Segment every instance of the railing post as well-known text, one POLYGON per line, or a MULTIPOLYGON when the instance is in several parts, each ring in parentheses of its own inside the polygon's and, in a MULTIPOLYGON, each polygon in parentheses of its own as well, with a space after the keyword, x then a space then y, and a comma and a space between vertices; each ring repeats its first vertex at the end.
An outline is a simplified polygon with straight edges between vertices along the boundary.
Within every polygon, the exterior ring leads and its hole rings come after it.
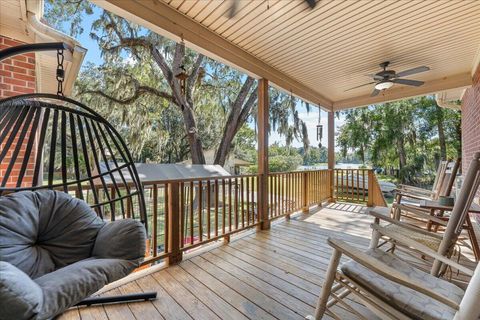
POLYGON ((303 175, 302 188, 302 212, 305 213, 309 213, 309 193, 308 176, 308 172, 303 172, 302 175, 303 175))
POLYGON ((335 173, 334 169, 329 169, 328 172, 328 180, 329 194, 329 198, 328 202, 332 203, 336 203, 334 188, 335 173))
POLYGON ((168 186, 168 223, 166 227, 168 228, 168 252, 170 252, 170 255, 168 259, 168 265, 179 263, 182 259, 182 252, 180 249, 180 241, 181 237, 180 220, 181 215, 180 213, 179 190, 179 182, 172 182, 165 185, 168 186))
POLYGON ((372 207, 373 205, 373 197, 374 189, 373 191, 374 181, 373 171, 374 170, 370 169, 368 171, 368 192, 367 205, 368 207, 372 207))

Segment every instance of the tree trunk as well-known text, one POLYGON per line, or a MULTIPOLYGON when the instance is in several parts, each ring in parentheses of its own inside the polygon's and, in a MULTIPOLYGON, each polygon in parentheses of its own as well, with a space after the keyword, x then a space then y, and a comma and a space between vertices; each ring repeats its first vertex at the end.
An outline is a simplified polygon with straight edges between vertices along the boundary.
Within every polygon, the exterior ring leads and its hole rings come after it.
POLYGON ((443 160, 447 160, 447 156, 446 145, 444 129, 444 120, 443 109, 437 104, 435 104, 436 112, 437 124, 439 139, 440 151, 441 159, 443 160))
POLYGON ((405 150, 404 141, 403 137, 401 137, 397 140, 397 144, 399 159, 399 169, 401 181, 403 183, 405 182, 405 178, 403 173, 402 170, 406 165, 406 154, 405 150))
POLYGON ((182 111, 183 116, 188 139, 190 147, 190 151, 192 159, 192 164, 207 164, 205 159, 201 140, 199 136, 197 131, 195 119, 192 110, 188 107, 184 107, 182 111))
POLYGON ((197 131, 193 108, 193 102, 189 103, 188 98, 183 90, 179 80, 174 76, 181 71, 181 65, 184 54, 185 48, 183 44, 177 44, 175 48, 175 54, 172 68, 169 67, 164 58, 154 46, 151 47, 151 53, 155 61, 161 70, 171 89, 175 104, 181 109, 184 121, 186 133, 188 138, 192 160, 192 164, 206 164, 203 150, 202 143, 197 131))
POLYGON ((360 149, 360 153, 362 164, 366 165, 365 164, 365 149, 363 144, 361 144, 360 149))
POLYGON ((254 103, 257 97, 256 89, 251 93, 249 98, 244 104, 244 102, 254 82, 254 78, 248 77, 242 87, 232 107, 225 125, 224 130, 220 144, 215 156, 214 164, 218 164, 224 167, 227 157, 231 150, 233 140, 238 131, 246 121, 254 103))

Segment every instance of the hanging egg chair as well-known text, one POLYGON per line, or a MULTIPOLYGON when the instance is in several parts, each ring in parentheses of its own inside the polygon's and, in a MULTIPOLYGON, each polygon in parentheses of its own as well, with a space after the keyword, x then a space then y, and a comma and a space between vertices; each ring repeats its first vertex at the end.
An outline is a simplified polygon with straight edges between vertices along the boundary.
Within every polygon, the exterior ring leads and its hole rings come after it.
POLYGON ((31 51, 57 50, 58 64, 57 70, 58 90, 57 94, 38 93, 15 96, 0 100, 0 314, 2 319, 48 319, 77 304, 90 304, 154 298, 156 293, 114 297, 85 299, 108 283, 126 276, 141 264, 144 258, 147 230, 147 219, 145 201, 141 182, 128 147, 113 126, 97 113, 80 102, 63 96, 63 51, 70 49, 64 43, 50 43, 13 47, 0 51, 0 60, 13 55, 31 51))

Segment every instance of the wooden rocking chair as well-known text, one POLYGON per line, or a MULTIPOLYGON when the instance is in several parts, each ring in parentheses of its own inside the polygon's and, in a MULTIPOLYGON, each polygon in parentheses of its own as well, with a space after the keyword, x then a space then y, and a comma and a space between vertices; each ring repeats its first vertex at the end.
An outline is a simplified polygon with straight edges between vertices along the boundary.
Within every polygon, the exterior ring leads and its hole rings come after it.
MULTIPOLYGON (((420 218, 437 224, 442 225, 446 228, 443 234, 432 232, 413 225, 400 220, 400 215, 396 215, 392 217, 384 212, 383 208, 374 208, 369 213, 375 217, 375 224, 380 226, 380 221, 384 221, 388 224, 383 227, 391 233, 398 234, 421 243, 439 254, 450 258, 468 215, 468 211, 472 203, 478 189, 480 182, 480 152, 476 152, 470 164, 466 174, 464 183, 460 191, 459 196, 452 210, 450 217, 447 221, 431 215, 423 211, 413 207, 400 204, 394 204, 394 209, 398 212, 407 212, 420 218)), ((372 241, 371 246, 377 248, 381 246, 386 242, 379 245, 380 235, 374 232, 372 236, 372 241)), ((392 243, 392 251, 394 250, 396 242, 391 237, 386 237, 388 241, 392 243)), ((439 271, 438 265, 434 274, 437 275, 439 271)))
POLYGON ((401 185, 396 194, 394 203, 391 208, 385 207, 377 207, 374 209, 376 213, 380 213, 384 215, 389 215, 394 219, 399 220, 404 217, 425 222, 426 229, 430 231, 432 224, 431 220, 423 218, 427 215, 434 216, 434 215, 443 216, 443 212, 437 212, 419 207, 419 201, 426 200, 436 200, 441 196, 450 196, 460 164, 461 160, 459 159, 450 162, 444 161, 440 163, 432 190, 428 190, 409 186, 401 185))
POLYGON ((452 188, 456 177, 461 160, 457 159, 456 161, 443 161, 439 164, 433 185, 431 190, 416 187, 402 184, 398 187, 396 195, 396 202, 401 204, 401 199, 404 197, 411 199, 437 199, 441 195, 445 196, 450 194, 452 188))
POLYGON ((442 263, 456 269, 472 277, 465 291, 459 287, 447 281, 433 276, 413 267, 393 254, 384 252, 374 247, 365 252, 359 250, 338 239, 329 238, 328 242, 334 248, 314 316, 306 316, 307 319, 322 319, 325 314, 336 319, 341 319, 332 308, 337 304, 355 315, 360 319, 372 319, 372 317, 356 309, 344 299, 350 295, 370 309, 380 319, 422 319, 426 320, 449 319, 467 319, 476 320, 480 315, 480 305, 478 301, 480 289, 480 265, 473 271, 441 255, 427 247, 406 237, 378 225, 372 225, 376 233, 389 237, 406 246, 412 247, 442 263), (340 259, 343 254, 352 259, 338 267, 340 259))

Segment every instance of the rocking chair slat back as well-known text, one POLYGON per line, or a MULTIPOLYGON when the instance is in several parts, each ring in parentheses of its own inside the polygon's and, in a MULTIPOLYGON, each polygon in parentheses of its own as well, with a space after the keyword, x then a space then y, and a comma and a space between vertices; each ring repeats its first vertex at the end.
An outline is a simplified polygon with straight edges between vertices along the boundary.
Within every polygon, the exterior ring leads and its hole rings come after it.
POLYGON ((0 178, 0 195, 25 190, 54 189, 69 193, 87 202, 101 218, 113 220, 130 216, 140 220, 146 225, 146 215, 145 202, 140 181, 131 155, 120 135, 106 120, 89 108, 71 99, 48 94, 30 94, 0 100, 0 166, 5 169, 0 178))
MULTIPOLYGON (((450 216, 442 241, 438 250, 438 254, 445 255, 453 248, 459 237, 471 206, 480 184, 480 152, 476 152, 468 168, 463 185, 459 193, 459 196, 455 203, 450 216)), ((439 261, 435 261, 434 265, 432 268, 432 274, 436 275, 439 272, 441 264, 439 261)))
POLYGON ((437 189, 435 198, 438 198, 440 196, 450 196, 456 177, 460 164, 461 160, 457 159, 456 161, 449 161, 445 166, 443 174, 439 180, 437 185, 437 189))

